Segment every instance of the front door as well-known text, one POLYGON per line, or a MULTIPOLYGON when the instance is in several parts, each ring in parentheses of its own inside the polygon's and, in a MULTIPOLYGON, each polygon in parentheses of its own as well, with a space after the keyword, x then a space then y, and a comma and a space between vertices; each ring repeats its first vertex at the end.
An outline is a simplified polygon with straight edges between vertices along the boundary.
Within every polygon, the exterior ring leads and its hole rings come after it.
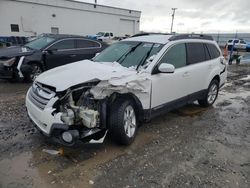
POLYGON ((185 101, 188 94, 189 73, 187 70, 186 49, 185 43, 179 43, 169 48, 158 64, 158 66, 162 63, 166 63, 171 64, 175 66, 175 72, 173 73, 161 73, 153 74, 152 77, 152 89, 151 108, 154 110, 160 109, 163 107, 173 104, 172 102, 178 102, 177 99, 181 102, 185 101))
POLYGON ((47 70, 52 68, 70 63, 75 61, 76 56, 75 47, 75 40, 73 39, 65 39, 54 44, 46 50, 45 58, 44 59, 47 70))

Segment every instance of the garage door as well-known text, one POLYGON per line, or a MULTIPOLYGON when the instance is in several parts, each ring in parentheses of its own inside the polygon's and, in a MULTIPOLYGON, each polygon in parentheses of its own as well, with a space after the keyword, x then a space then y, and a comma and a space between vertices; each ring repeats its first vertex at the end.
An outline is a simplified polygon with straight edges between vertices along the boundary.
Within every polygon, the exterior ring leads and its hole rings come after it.
POLYGON ((128 35, 134 35, 135 29, 134 21, 132 20, 120 19, 120 32, 121 36, 128 35))

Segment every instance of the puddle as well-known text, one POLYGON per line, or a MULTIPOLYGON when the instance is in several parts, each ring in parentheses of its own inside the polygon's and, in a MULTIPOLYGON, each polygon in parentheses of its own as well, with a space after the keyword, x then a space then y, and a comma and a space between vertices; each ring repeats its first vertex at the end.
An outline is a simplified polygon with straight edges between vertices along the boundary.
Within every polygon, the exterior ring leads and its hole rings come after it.
POLYGON ((199 103, 192 103, 194 104, 190 104, 183 107, 177 110, 173 111, 175 113, 182 116, 188 116, 192 117, 197 116, 203 115, 201 114, 207 110, 207 108, 203 108, 199 105, 197 104, 199 103))
POLYGON ((99 167, 109 161, 113 160, 122 155, 130 155, 143 146, 151 142, 158 137, 156 134, 140 131, 134 143, 130 146, 126 147, 113 144, 109 139, 103 144, 84 144, 75 148, 64 148, 63 155, 51 155, 42 151, 44 148, 40 148, 29 152, 25 152, 13 157, 6 159, 0 160, 0 186, 7 187, 59 187, 90 187, 90 182, 94 181, 99 172, 98 171, 99 167))

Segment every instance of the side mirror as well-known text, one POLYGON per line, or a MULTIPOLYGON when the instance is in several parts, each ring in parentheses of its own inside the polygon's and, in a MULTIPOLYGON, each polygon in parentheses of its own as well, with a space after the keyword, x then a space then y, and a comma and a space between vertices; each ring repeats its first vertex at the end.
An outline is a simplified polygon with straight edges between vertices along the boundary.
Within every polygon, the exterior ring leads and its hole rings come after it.
POLYGON ((158 67, 158 71, 161 73, 174 73, 175 69, 175 67, 171 64, 164 63, 160 64, 160 66, 158 67))
POLYGON ((44 51, 44 54, 49 55, 55 54, 53 53, 57 50, 55 50, 48 49, 44 51))

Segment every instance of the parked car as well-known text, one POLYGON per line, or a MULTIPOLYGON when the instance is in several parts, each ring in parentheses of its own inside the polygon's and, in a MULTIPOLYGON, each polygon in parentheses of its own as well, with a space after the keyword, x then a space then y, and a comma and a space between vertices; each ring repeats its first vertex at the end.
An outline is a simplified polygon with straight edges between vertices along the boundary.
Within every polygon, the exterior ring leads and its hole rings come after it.
POLYGON ((248 42, 246 46, 246 51, 249 52, 250 52, 250 42, 248 42))
POLYGON ((11 44, 7 42, 3 41, 0 40, 0 49, 3 48, 5 48, 11 46, 11 44))
POLYGON ((2 49, 0 51, 0 78, 20 80, 24 80, 30 82, 34 80, 38 75, 44 71, 63 65, 85 59, 90 59, 94 57, 96 53, 102 52, 101 51, 108 46, 107 45, 99 41, 92 40, 84 37, 69 35, 60 35, 46 34, 20 47, 20 46, 2 49))
POLYGON ((228 40, 227 44, 228 48, 228 50, 231 50, 233 45, 234 45, 234 49, 232 50, 241 50, 245 51, 246 50, 247 42, 245 40, 241 39, 230 39, 232 40, 228 40))
POLYGON ((149 120, 158 115, 191 102, 198 100, 199 104, 204 107, 211 106, 215 101, 218 95, 219 88, 225 83, 227 73, 226 64, 219 47, 212 37, 204 35, 149 35, 129 38, 113 44, 98 55, 92 60, 86 60, 50 70, 38 76, 32 86, 28 91, 26 98, 26 104, 28 115, 36 127, 45 135, 51 137, 56 141, 62 144, 70 146, 74 144, 77 140, 88 141, 103 139, 109 130, 112 139, 118 143, 127 145, 132 143, 136 135, 139 123, 149 120))
POLYGON ((99 32, 95 35, 90 35, 86 36, 94 40, 97 40, 109 43, 113 38, 114 36, 112 32, 99 32))

